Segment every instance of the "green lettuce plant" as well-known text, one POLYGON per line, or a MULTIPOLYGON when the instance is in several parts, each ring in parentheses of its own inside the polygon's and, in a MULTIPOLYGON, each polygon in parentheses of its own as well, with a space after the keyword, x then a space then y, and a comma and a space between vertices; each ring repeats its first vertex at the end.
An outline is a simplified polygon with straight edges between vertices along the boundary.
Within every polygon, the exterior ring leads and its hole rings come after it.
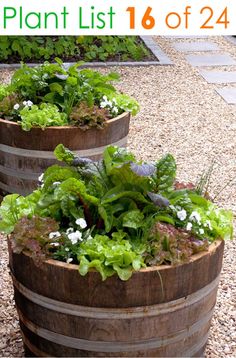
POLYGON ((218 239, 228 239, 232 237, 232 213, 217 206, 198 192, 197 187, 176 182, 176 165, 174 157, 170 153, 153 163, 138 161, 133 154, 122 148, 110 146, 105 149, 102 160, 98 162, 76 156, 61 144, 54 150, 58 160, 63 161, 64 166, 55 165, 48 168, 40 178, 39 188, 26 198, 15 194, 5 197, 0 208, 0 230, 10 235, 13 248, 16 253, 26 250, 36 259, 49 257, 69 263, 79 264, 79 273, 84 276, 91 269, 97 270, 101 275, 103 280, 115 274, 123 280, 130 278, 132 272, 146 266, 162 264, 180 264, 188 261, 193 254, 207 249, 210 243, 218 239))
POLYGON ((139 106, 136 100, 125 94, 121 93, 114 87, 112 83, 119 80, 119 76, 116 72, 105 75, 90 69, 80 69, 82 63, 78 63, 70 67, 66 68, 60 59, 56 59, 56 63, 50 63, 46 62, 42 65, 34 67, 30 67, 24 64, 13 75, 10 85, 0 87, 0 112, 1 118, 17 122, 21 125, 23 130, 29 130, 33 127, 37 127, 44 128, 50 126, 57 126, 66 125, 77 126, 83 129, 88 129, 91 127, 103 128, 110 119, 125 112, 129 112, 133 115, 137 114, 139 110, 139 106))

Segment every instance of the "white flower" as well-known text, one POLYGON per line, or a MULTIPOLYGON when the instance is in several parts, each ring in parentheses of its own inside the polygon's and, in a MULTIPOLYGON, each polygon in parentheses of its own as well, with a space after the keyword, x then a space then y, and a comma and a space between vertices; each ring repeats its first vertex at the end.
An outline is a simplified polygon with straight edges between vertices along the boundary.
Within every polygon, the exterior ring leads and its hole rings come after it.
POLYGON ((73 258, 68 258, 66 262, 69 263, 71 263, 73 260, 73 258))
POLYGON ((33 104, 33 102, 29 100, 27 101, 23 101, 23 105, 26 107, 31 107, 33 104))
POLYGON ((204 229, 200 228, 199 231, 199 232, 202 236, 204 233, 204 229))
POLYGON ((184 221, 186 219, 187 215, 186 211, 183 209, 177 212, 177 216, 179 220, 184 221))
POLYGON ((56 231, 58 232, 51 232, 49 235, 49 239, 59 238, 61 236, 60 232, 56 231))
POLYGON ((53 186, 56 186, 61 184, 61 182, 53 182, 53 186))
POLYGON ((74 229, 70 227, 70 228, 67 229, 66 232, 67 235, 74 232, 74 229))
POLYGON ((118 113, 118 108, 117 107, 113 107, 112 112, 116 114, 118 113))
POLYGON ((60 245, 59 243, 55 242, 50 244, 52 245, 50 246, 52 246, 56 247, 60 245))
POLYGON ((189 221, 194 221, 198 223, 199 226, 201 223, 201 217, 199 213, 195 211, 193 211, 189 218, 191 220, 189 221))
POLYGON ((112 107, 113 106, 112 102, 108 100, 107 96, 103 96, 103 101, 100 102, 100 107, 103 108, 108 107, 106 106, 112 107))
POLYGON ((81 232, 77 230, 78 231, 73 232, 68 235, 68 237, 72 244, 76 244, 78 241, 78 240, 82 241, 82 234, 81 232))
POLYGON ((107 102, 103 101, 101 102, 100 103, 100 108, 105 108, 106 107, 106 103, 107 102))
POLYGON ((82 228, 83 229, 87 227, 87 224, 85 220, 86 219, 80 218, 76 220, 76 224, 82 228))
POLYGON ((193 230, 192 229, 192 223, 190 222, 188 222, 186 226, 186 230, 189 231, 193 230))
POLYGON ((210 229, 208 230, 213 230, 210 220, 206 220, 205 225, 204 223, 204 227, 208 227, 210 229))
POLYGON ((13 110, 18 110, 20 107, 21 106, 17 103, 16 103, 13 108, 15 109, 13 110))
POLYGON ((66 247, 65 250, 67 252, 69 252, 69 248, 66 247))
POLYGON ((40 182, 43 182, 44 173, 42 173, 38 178, 39 183, 40 182))
POLYGON ((33 102, 29 100, 27 102, 27 106, 30 107, 33 105, 33 102))

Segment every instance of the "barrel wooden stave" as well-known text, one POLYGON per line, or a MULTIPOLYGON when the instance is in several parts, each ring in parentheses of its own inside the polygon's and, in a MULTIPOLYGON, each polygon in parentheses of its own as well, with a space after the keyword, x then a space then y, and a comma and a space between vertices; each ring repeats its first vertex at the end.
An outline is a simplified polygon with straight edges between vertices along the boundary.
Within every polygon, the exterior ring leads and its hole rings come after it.
POLYGON ((219 245, 212 244, 211 248, 214 253, 207 252, 194 255, 194 261, 192 260, 188 263, 176 266, 162 266, 158 267, 159 274, 155 268, 151 267, 147 269, 142 269, 138 272, 134 272, 131 280, 124 282, 118 279, 114 276, 102 282, 100 274, 94 271, 83 277, 78 274, 78 270, 76 265, 69 265, 58 261, 48 260, 44 264, 37 267, 29 255, 22 255, 12 254, 10 248, 10 263, 13 273, 17 280, 32 291, 50 298, 77 305, 108 308, 125 308, 143 306, 148 306, 171 301, 187 296, 201 289, 217 278, 220 274, 222 257, 223 243, 219 245), (164 297, 163 293, 161 281, 164 283, 164 297), (201 279, 194 278, 194 274, 197 274, 201 279))
POLYGON ((66 126, 62 127, 48 127, 44 130, 37 128, 33 128, 28 132, 23 131, 17 123, 7 121, 0 119, 0 191, 12 193, 16 192, 25 196, 37 187, 37 178, 47 167, 53 164, 61 164, 55 160, 53 152, 56 146, 61 143, 81 156, 96 160, 100 159, 104 150, 107 145, 127 146, 127 137, 129 130, 130 114, 125 113, 117 117, 108 121, 104 129, 99 130, 95 128, 91 128, 90 130, 84 131, 77 127, 66 126))
POLYGON ((83 278, 78 274, 76 265, 70 265, 50 260, 37 267, 29 256, 24 254, 18 255, 12 253, 10 248, 10 264, 13 276, 16 303, 20 318, 24 341, 30 351, 36 355, 55 356, 157 356, 196 356, 204 351, 215 301, 223 252, 224 243, 221 241, 211 245, 209 252, 202 253, 194 256, 190 263, 174 267, 159 266, 158 270, 161 275, 164 287, 164 296, 161 288, 160 277, 157 273, 157 268, 144 269, 134 274, 129 281, 123 282, 114 277, 102 282, 97 272, 91 272, 83 278), (187 286, 180 295, 178 286, 187 286), (169 286, 177 280, 177 285, 169 286), (50 288, 44 292, 48 285, 50 288), (131 291, 136 294, 130 295, 131 291))
POLYGON ((132 316, 132 309, 119 319, 119 311, 114 315, 114 319, 108 309, 104 309, 104 317, 107 312, 107 317, 100 318, 100 314, 95 311, 92 317, 85 317, 82 315, 70 315, 56 310, 55 311, 39 305, 26 298, 16 288, 15 293, 15 299, 19 311, 23 317, 32 317, 31 322, 40 327, 46 326, 48 330, 53 331, 57 326, 57 333, 67 336, 78 337, 85 339, 108 341, 118 341, 125 342, 131 340, 154 339, 157 331, 159 336, 165 336, 167 331, 169 336, 183 330, 197 322, 199 326, 205 326, 205 315, 210 315, 214 307, 217 288, 217 284, 201 298, 195 297, 195 302, 185 305, 185 302, 176 303, 174 309, 165 308, 164 313, 162 308, 157 307, 155 312, 148 316, 149 306, 142 307, 139 317, 132 316), (124 329, 124 324, 129 327, 129 336, 124 329), (137 325, 140 328, 136 330, 137 325), (63 321, 63 325, 59 324, 63 321))

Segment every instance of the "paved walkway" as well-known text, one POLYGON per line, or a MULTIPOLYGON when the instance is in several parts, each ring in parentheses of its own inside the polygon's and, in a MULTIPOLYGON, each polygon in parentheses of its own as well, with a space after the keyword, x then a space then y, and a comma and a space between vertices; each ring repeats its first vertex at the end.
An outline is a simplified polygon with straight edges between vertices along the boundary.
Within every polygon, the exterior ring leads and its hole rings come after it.
MULTIPOLYGON (((231 70, 231 66, 236 66, 236 60, 222 49, 216 42, 210 38, 194 37, 186 37, 183 36, 179 37, 168 37, 172 42, 172 46, 178 51, 184 53, 187 61, 193 66, 199 68, 199 73, 209 84, 223 84, 221 85, 236 83, 236 71, 231 70), (222 69, 223 66, 228 66, 228 69, 222 69), (204 69, 209 67, 209 70, 204 69), (179 42, 180 38, 182 42, 179 42)), ((230 87, 224 88, 224 87, 215 89, 219 93, 228 104, 236 104, 236 87, 230 87)), ((236 43, 231 45, 236 47, 236 43)))

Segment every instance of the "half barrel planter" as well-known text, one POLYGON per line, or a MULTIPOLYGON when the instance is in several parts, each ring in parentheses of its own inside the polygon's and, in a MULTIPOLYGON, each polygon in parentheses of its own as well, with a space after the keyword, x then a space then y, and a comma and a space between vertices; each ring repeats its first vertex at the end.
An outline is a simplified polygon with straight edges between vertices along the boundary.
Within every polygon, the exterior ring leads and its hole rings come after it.
POLYGON ((0 119, 0 191, 3 193, 18 193, 22 195, 26 195, 36 188, 38 183, 38 178, 45 169, 57 162, 53 153, 56 146, 61 143, 66 147, 74 151, 77 155, 95 160, 100 159, 106 146, 111 145, 123 146, 124 148, 127 144, 127 138, 129 130, 130 113, 125 113, 108 121, 106 126, 102 129, 92 128, 86 131, 84 131, 77 127, 68 126, 54 127, 48 127, 43 130, 39 128, 33 128, 27 132, 22 130, 19 124, 12 122, 0 119))
POLYGON ((99 273, 91 271, 84 277, 79 275, 77 265, 68 264, 52 260, 45 261, 42 265, 36 265, 30 256, 26 253, 18 254, 13 253, 9 242, 10 266, 14 287, 16 305, 18 312, 26 356, 52 356, 79 357, 83 356, 102 357, 185 357, 202 356, 207 342, 213 310, 215 305, 223 254, 224 242, 220 240, 210 245, 209 251, 193 255, 190 262, 177 266, 159 266, 143 269, 134 273, 130 280, 123 282, 118 277, 114 276, 102 282, 99 273))

